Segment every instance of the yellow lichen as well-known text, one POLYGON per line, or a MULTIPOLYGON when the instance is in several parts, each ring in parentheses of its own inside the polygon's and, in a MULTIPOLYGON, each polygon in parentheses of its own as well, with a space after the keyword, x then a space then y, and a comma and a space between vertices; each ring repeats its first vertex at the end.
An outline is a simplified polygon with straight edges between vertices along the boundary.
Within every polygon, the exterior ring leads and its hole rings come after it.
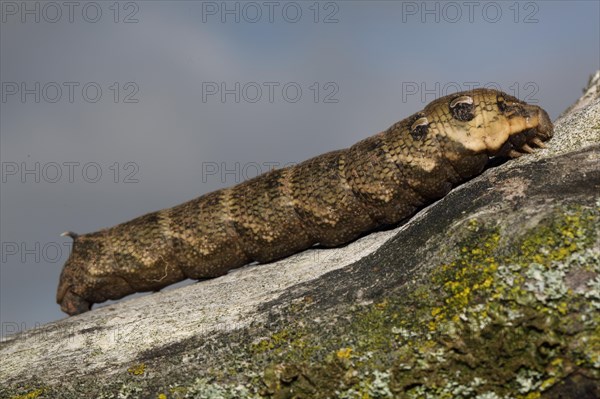
POLYGON ((39 388, 25 394, 13 396, 11 399, 34 399, 43 394, 46 390, 43 388, 39 388))
POLYGON ((139 364, 129 367, 127 371, 132 375, 136 375, 137 376, 145 374, 146 366, 144 363, 140 363, 142 364, 139 364))
POLYGON ((542 391, 554 385, 557 381, 556 377, 551 377, 545 380, 544 380, 540 386, 540 388, 542 391))
POLYGON ((556 310, 562 315, 563 315, 567 314, 568 310, 568 304, 565 302, 561 302, 557 304, 556 310))
POLYGON ((535 392, 531 392, 525 396, 522 396, 523 399, 537 399, 541 397, 541 393, 537 391, 533 391, 535 392))
POLYGON ((375 306, 379 309, 384 310, 388 305, 389 304, 388 299, 385 299, 381 302, 376 304, 375 306))
MULTIPOLYGON (((288 326, 253 346, 270 352, 266 355, 287 362, 291 359, 303 359, 298 367, 303 371, 292 379, 273 381, 273 391, 279 393, 304 392, 308 381, 320 381, 318 377, 324 375, 347 385, 346 397, 363 398, 378 397, 366 389, 374 368, 389 373, 389 381, 396 389, 409 386, 415 397, 453 397, 454 392, 486 392, 481 381, 500 382, 501 389, 497 394, 512 392, 518 399, 535 399, 562 380, 566 371, 577 365, 586 366, 599 363, 592 358, 590 347, 597 347, 587 337, 585 342, 569 337, 568 342, 575 342, 574 348, 565 349, 560 327, 568 328, 568 316, 586 309, 579 290, 550 290, 554 287, 543 282, 550 277, 557 281, 556 271, 561 259, 569 266, 570 259, 580 251, 587 251, 595 233, 598 217, 588 218, 585 208, 567 208, 555 213, 533 229, 518 235, 508 234, 500 228, 471 219, 467 226, 468 232, 457 246, 459 254, 453 254, 451 260, 440 265, 434 264, 423 284, 415 282, 410 295, 390 295, 362 308, 353 309, 345 320, 352 320, 343 330, 346 334, 340 336, 332 328, 331 341, 319 341, 319 356, 312 359, 308 369, 305 365, 308 357, 303 357, 300 343, 310 345, 312 333, 302 325, 302 338, 298 339, 295 328, 288 326), (501 353, 506 372, 491 369, 497 353, 501 353), (520 369, 532 371, 520 382, 508 371, 520 369), (477 370, 478 384, 471 385, 468 379, 473 370, 477 370), (534 270, 541 279, 539 286, 530 278, 529 270, 534 270), (553 337, 551 345, 547 345, 548 337, 553 337), (566 354, 565 360, 556 357, 566 354)), ((323 392, 340 389, 336 383, 323 392)))
POLYGON ((352 348, 346 348, 340 348, 336 353, 337 357, 340 359, 348 359, 351 357, 352 353, 352 348))
POLYGON ((557 358, 553 360, 552 360, 550 364, 553 366, 562 366, 563 362, 564 362, 562 358, 557 358))

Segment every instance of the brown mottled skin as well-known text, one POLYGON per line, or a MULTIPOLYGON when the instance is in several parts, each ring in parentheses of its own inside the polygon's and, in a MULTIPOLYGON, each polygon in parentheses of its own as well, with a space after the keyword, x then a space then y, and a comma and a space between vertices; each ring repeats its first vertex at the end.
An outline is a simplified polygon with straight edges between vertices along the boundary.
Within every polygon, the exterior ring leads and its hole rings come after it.
POLYGON ((514 157, 533 150, 531 146, 541 147, 552 135, 553 126, 546 112, 542 109, 496 90, 478 89, 444 97, 430 103, 424 110, 398 122, 385 131, 365 139, 346 149, 326 153, 294 166, 271 171, 233 187, 212 192, 175 207, 147 214, 110 228, 79 236, 67 232, 74 240, 73 250, 61 274, 56 300, 64 312, 73 315, 88 311, 93 304, 141 291, 155 291, 186 278, 199 279, 217 277, 253 261, 269 262, 306 249, 317 243, 328 248, 352 241, 360 235, 383 225, 396 224, 427 204, 446 195, 453 187, 481 173, 492 156, 514 157))

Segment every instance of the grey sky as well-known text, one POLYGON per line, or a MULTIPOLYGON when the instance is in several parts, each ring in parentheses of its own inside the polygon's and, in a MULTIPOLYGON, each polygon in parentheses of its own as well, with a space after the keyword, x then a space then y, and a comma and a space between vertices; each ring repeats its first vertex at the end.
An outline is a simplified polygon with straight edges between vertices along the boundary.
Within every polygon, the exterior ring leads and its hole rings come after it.
POLYGON ((433 98, 474 85, 493 85, 546 108, 553 119, 579 96, 589 74, 600 68, 600 7, 597 1, 395 2, 390 1, 284 2, 226 2, 179 2, 153 1, 115 2, 26 2, 1 1, 0 78, 2 85, 0 118, 2 178, 0 196, 1 223, 0 314, 3 335, 64 317, 54 299, 61 267, 68 256, 69 239, 58 237, 65 230, 85 233, 125 221, 144 213, 173 205, 266 171, 269 166, 301 161, 326 151, 346 147, 417 111, 433 98), (221 88, 228 90, 222 102, 221 88))

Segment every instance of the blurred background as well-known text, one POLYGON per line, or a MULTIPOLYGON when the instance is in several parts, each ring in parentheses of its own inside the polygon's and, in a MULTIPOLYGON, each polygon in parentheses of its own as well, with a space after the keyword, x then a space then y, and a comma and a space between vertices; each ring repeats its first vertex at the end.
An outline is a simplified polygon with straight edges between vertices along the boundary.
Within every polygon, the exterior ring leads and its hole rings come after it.
POLYGON ((494 87, 546 108, 553 120, 580 96, 590 74, 600 68, 600 3, 587 1, 490 1, 474 2, 306 1, 242 2, 228 1, 28 2, 2 1, 0 33, 0 149, 1 167, 0 206, 0 319, 2 337, 65 317, 54 300, 61 269, 69 254, 71 239, 58 236, 67 229, 82 234, 123 222, 144 213, 175 205, 221 187, 230 186, 273 168, 301 161, 327 151, 347 147, 417 111, 436 97, 475 87, 494 87))

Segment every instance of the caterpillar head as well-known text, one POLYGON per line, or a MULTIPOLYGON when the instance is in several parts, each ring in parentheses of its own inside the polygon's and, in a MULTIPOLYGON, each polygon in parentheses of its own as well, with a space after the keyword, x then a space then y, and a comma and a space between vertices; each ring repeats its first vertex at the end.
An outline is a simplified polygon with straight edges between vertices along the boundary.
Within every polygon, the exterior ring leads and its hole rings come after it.
POLYGON ((517 157, 532 152, 534 147, 544 147, 543 142, 551 138, 553 133, 553 125, 547 113, 538 106, 529 104, 497 90, 485 89, 478 89, 459 93, 444 97, 428 105, 424 111, 437 126, 433 128, 440 142, 447 144, 447 156, 450 160, 464 156, 465 152, 472 155, 484 154, 490 157, 500 156, 517 157))

